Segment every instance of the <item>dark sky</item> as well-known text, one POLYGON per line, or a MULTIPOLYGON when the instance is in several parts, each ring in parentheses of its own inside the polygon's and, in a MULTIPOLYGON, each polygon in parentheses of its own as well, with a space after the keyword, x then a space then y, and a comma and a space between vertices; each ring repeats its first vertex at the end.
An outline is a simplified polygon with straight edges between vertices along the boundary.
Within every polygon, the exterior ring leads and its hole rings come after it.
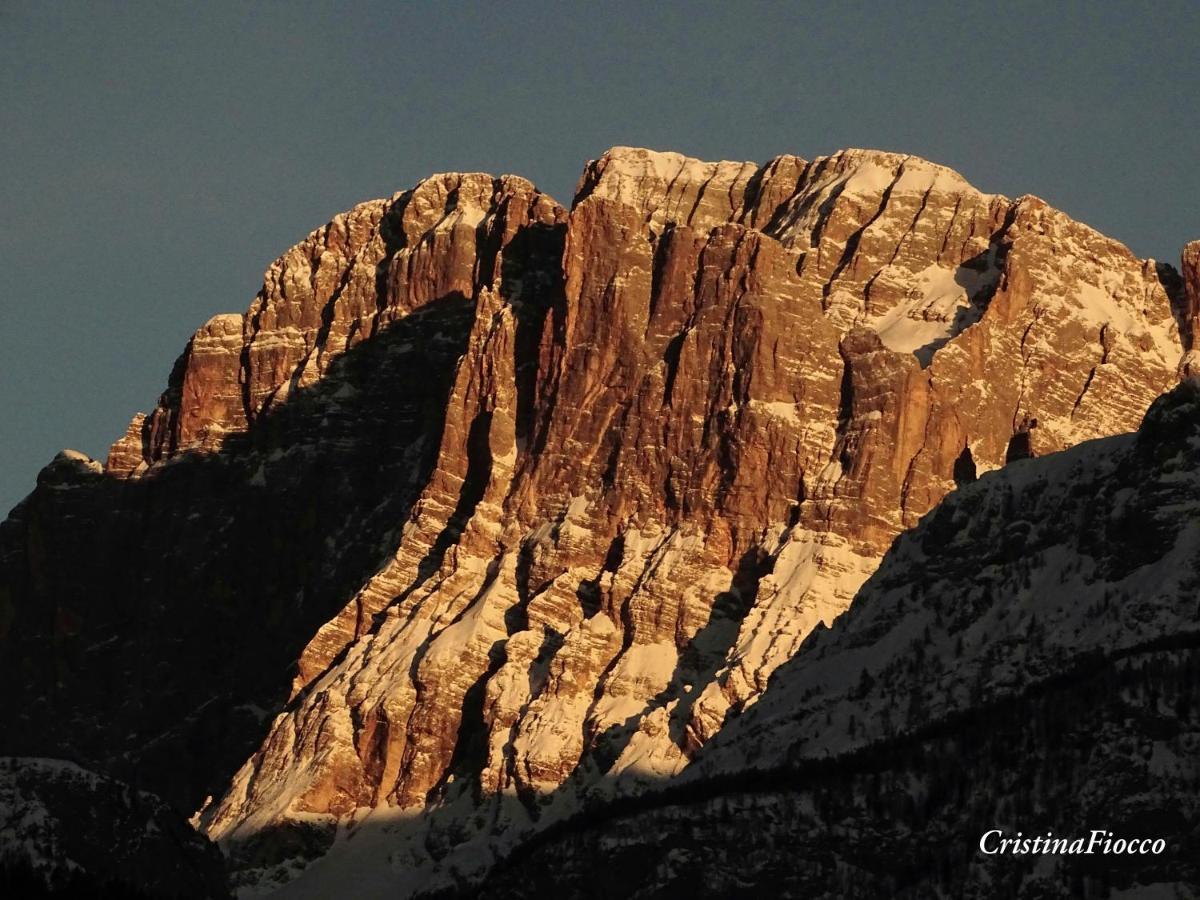
POLYGON ((0 515, 32 487, 38 469, 65 445, 102 457, 135 411, 151 408, 189 334, 212 313, 246 308, 269 261, 316 226, 359 200, 391 194, 436 171, 463 170, 522 173, 566 203, 584 162, 616 143, 678 150, 701 158, 764 159, 786 151, 810 158, 849 145, 911 152, 955 168, 981 189, 1015 195, 1034 193, 1145 254, 1175 262, 1185 240, 1200 237, 1200 3, 1062 3, 842 4, 429 4, 15 4, 0 2, 0 515))

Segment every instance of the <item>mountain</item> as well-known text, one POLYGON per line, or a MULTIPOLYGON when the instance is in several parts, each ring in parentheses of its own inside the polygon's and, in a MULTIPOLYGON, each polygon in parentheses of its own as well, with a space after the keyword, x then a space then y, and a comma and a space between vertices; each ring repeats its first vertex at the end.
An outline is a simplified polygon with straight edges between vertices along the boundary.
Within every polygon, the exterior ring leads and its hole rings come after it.
POLYGON ((1200 886, 1200 598, 1200 382, 1192 380, 1156 402, 1137 434, 1091 441, 1049 458, 1017 462, 954 493, 894 545, 844 617, 814 632, 793 659, 778 668, 760 702, 725 728, 675 784, 563 823, 505 861, 487 884, 488 897, 531 896, 543 888, 569 896, 729 896, 773 894, 820 897, 1191 897, 1200 886), (979 838, 995 828, 1007 835, 1086 837, 1096 828, 1122 838, 1165 837, 1162 853, 1111 857, 1059 854, 990 858, 978 852, 979 838))
POLYGON ((1144 259, 1038 200, 981 194, 952 171, 914 157, 853 149, 811 161, 785 156, 760 166, 616 147, 586 167, 569 212, 516 176, 442 175, 339 216, 275 261, 246 313, 214 317, 188 343, 155 410, 135 418, 104 464, 63 452, 0 528, 0 672, 14 688, 0 699, 5 754, 65 757, 165 797, 225 848, 239 888, 321 896, 352 871, 386 895, 469 883, 520 841, 616 796, 636 795, 721 752, 725 730, 742 731, 777 669, 796 656, 810 632, 844 612, 900 531, 915 526, 947 493, 1007 464, 1135 429, 1152 401, 1194 368, 1198 244, 1185 251, 1184 274, 1144 259))

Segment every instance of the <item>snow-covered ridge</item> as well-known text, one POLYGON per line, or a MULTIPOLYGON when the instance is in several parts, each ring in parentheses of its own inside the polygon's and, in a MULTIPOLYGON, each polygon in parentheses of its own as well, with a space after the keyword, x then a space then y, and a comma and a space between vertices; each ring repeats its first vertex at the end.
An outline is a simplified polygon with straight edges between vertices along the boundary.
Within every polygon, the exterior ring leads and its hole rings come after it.
POLYGON ((1157 401, 1138 433, 1088 442, 1053 456, 1011 464, 948 496, 916 529, 901 535, 845 615, 830 628, 817 628, 796 657, 777 671, 759 703, 723 731, 688 778, 844 753, 978 705, 1022 692, 1096 654, 1117 656, 1129 649, 1190 635, 1200 640, 1195 594, 1200 578, 1200 384, 1191 380, 1157 401))

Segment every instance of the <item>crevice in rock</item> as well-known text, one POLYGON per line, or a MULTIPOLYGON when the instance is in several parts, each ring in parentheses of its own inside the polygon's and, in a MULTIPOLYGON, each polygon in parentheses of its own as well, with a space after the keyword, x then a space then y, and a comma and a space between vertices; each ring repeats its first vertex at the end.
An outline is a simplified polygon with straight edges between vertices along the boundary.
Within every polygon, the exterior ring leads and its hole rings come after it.
POLYGON ((676 665, 666 687, 647 702, 643 709, 622 722, 611 725, 594 741, 590 756, 601 773, 610 771, 635 735, 641 722, 656 711, 678 700, 668 719, 668 729, 671 739, 680 749, 689 754, 697 748, 687 746, 687 727, 694 704, 722 667, 740 632, 741 623, 752 609, 761 580, 773 571, 776 556, 755 545, 743 553, 737 564, 730 587, 713 598, 708 619, 680 650, 676 665))
POLYGON ((822 287, 822 307, 827 308, 827 301, 835 283, 853 260, 863 237, 865 233, 883 214, 890 202, 892 192, 905 171, 902 165, 891 182, 882 194, 880 204, 872 216, 859 228, 848 237, 839 260, 834 269, 822 287))
POLYGON ((601 609, 601 601, 600 584, 605 574, 616 573, 623 558, 625 545, 625 536, 623 531, 617 534, 610 544, 601 568, 594 579, 588 579, 579 583, 576 592, 584 619, 589 619, 601 609))
POLYGON ((1108 322, 1100 327, 1099 340, 1101 348, 1101 360, 1090 369, 1081 390, 1074 403, 1069 418, 1074 419, 1092 383, 1099 368, 1107 363, 1110 350, 1108 335, 1108 322))

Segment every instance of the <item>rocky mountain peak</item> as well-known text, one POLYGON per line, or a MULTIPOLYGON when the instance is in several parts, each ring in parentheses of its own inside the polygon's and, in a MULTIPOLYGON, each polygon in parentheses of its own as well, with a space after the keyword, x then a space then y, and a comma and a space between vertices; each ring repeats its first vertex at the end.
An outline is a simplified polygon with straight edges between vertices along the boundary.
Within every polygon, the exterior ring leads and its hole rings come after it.
POLYGON ((337 216, 273 262, 267 270, 258 296, 246 313, 216 315, 197 331, 179 361, 157 409, 143 420, 136 420, 110 453, 109 468, 114 474, 127 475, 187 449, 215 450, 297 389, 309 388, 322 378, 333 360, 401 317, 448 296, 475 297, 482 283, 498 278, 501 251, 518 231, 534 220, 549 225, 561 220, 566 212, 522 177, 449 173, 432 176, 387 200, 369 201, 337 216))
POLYGON ((22 688, 0 702, 0 714, 25 756, 64 747, 91 768, 118 776, 136 771, 225 845, 244 885, 274 885, 335 845, 347 825, 385 824, 387 850, 412 890, 485 868, 493 853, 596 797, 681 773, 735 717, 757 704, 775 670, 796 654, 813 628, 842 614, 894 540, 954 490, 997 468, 1136 428, 1153 399, 1176 383, 1195 299, 1195 260, 1184 263, 1192 298, 1165 270, 1035 199, 982 194, 951 170, 904 155, 852 149, 810 161, 784 155, 768 163, 703 162, 675 154, 616 147, 586 166, 570 212, 519 177, 449 173, 339 215, 274 261, 246 313, 214 317, 188 343, 155 410, 134 419, 99 473, 92 465, 71 492, 41 485, 0 530, 7 621, 0 666, 22 688))

